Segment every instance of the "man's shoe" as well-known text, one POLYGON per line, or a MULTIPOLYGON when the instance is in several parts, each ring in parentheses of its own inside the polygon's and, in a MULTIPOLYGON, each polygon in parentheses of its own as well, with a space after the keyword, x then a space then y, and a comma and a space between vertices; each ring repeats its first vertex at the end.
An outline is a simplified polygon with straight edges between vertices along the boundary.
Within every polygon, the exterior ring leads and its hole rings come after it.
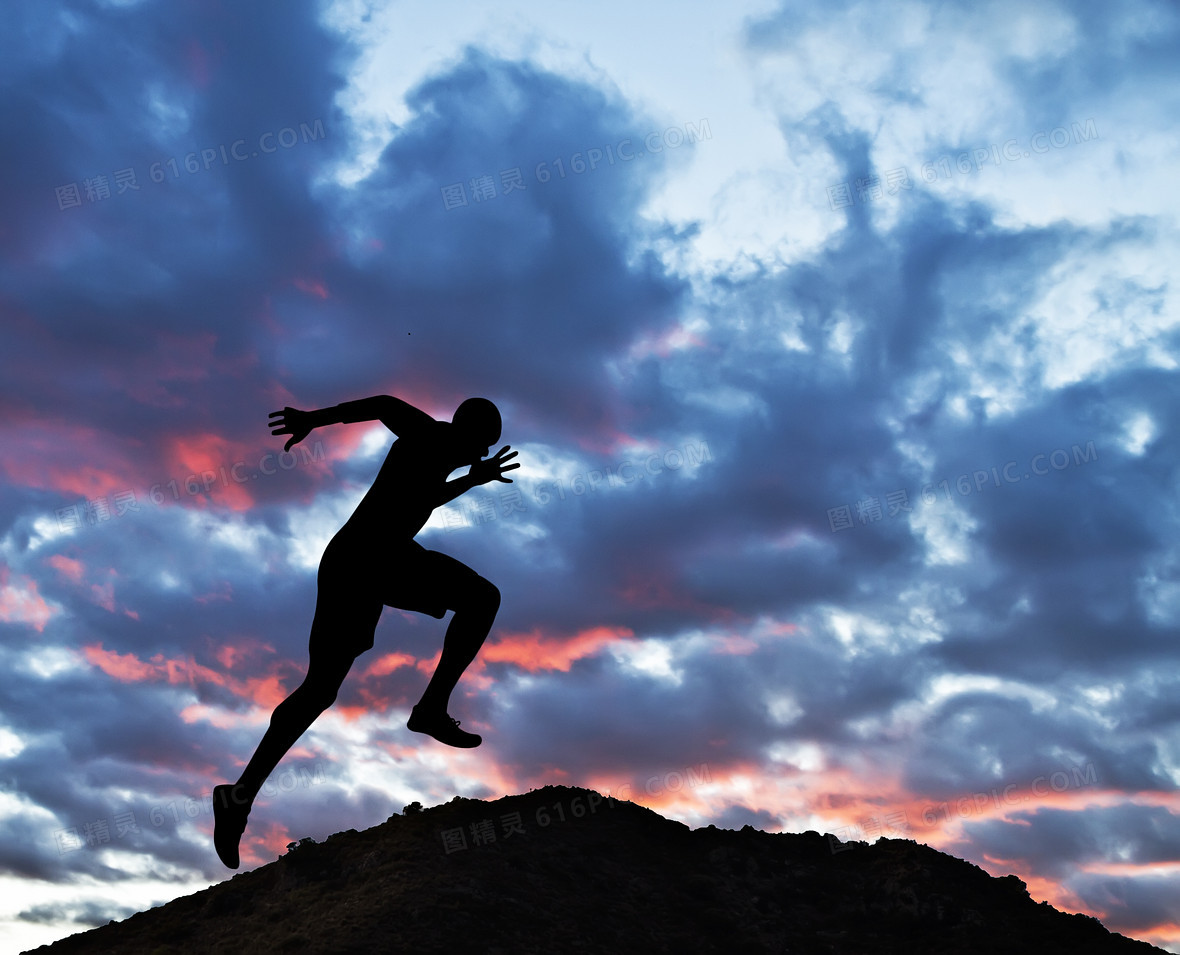
POLYGON ((418 706, 414 706, 406 726, 412 731, 426 734, 450 746, 461 748, 472 748, 480 745, 482 740, 481 736, 458 729, 461 721, 449 717, 445 712, 437 715, 420 710, 418 706))
POLYGON ((234 795, 237 786, 229 784, 214 786, 212 800, 215 820, 214 837, 215 848, 219 858, 229 868, 236 869, 240 866, 239 853, 239 842, 246 826, 250 805, 241 797, 235 800, 234 795))

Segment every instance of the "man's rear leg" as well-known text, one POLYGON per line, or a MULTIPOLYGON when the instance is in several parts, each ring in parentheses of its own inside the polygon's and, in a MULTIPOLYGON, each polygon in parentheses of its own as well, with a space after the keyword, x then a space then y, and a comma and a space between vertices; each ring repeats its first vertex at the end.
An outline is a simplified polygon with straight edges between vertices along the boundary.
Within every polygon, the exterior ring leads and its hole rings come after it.
POLYGON ((265 781, 281 759, 319 716, 334 703, 339 689, 355 657, 326 655, 322 653, 312 653, 307 674, 301 684, 274 709, 268 729, 237 783, 217 786, 213 791, 213 804, 215 819, 214 843, 219 857, 231 869, 239 866, 239 843, 253 802, 265 781))
POLYGON ((457 721, 447 715, 450 697, 464 671, 471 664, 489 633, 502 598, 496 586, 481 577, 464 590, 445 635, 443 650, 437 667, 419 703, 412 709, 408 729, 424 733, 450 745, 465 748, 477 746, 482 742, 481 737, 461 730, 457 721))

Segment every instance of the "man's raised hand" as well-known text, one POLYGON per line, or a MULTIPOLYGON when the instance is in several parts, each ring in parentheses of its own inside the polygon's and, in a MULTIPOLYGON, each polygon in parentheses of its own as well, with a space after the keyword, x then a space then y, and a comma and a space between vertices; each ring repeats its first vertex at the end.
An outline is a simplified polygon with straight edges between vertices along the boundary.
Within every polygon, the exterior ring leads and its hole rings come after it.
POLYGON ((504 463, 517 456, 518 452, 512 451, 509 455, 510 445, 505 445, 493 456, 485 460, 479 461, 472 465, 470 473, 478 484, 483 484, 495 480, 505 483, 513 483, 512 479, 503 476, 503 472, 521 467, 519 463, 508 464, 504 463))
POLYGON ((310 413, 287 406, 281 411, 272 412, 269 417, 276 420, 269 422, 273 435, 289 434, 293 436, 285 443, 284 452, 289 451, 291 447, 304 439, 314 427, 310 420, 310 413))

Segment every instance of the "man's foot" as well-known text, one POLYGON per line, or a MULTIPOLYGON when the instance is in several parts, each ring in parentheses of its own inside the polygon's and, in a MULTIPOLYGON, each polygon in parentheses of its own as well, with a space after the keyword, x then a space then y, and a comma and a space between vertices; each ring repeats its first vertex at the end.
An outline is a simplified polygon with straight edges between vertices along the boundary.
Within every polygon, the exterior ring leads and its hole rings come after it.
POLYGON ((235 869, 239 867, 239 842, 246 826, 246 822, 251 806, 241 791, 240 785, 225 784, 214 787, 212 800, 215 820, 214 842, 216 851, 220 859, 228 868, 235 869))
POLYGON ((444 712, 438 713, 422 710, 420 704, 412 708, 407 727, 412 731, 426 734, 445 744, 461 748, 472 748, 481 744, 482 739, 479 735, 462 731, 459 727, 460 721, 450 717, 444 712))

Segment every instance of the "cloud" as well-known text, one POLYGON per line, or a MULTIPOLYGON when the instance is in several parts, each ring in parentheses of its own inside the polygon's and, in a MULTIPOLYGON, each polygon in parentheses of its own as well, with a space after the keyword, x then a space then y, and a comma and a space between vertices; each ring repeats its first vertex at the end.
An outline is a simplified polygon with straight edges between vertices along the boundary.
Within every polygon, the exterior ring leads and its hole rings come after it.
MULTIPOLYGON (((303 680, 319 553, 373 479, 392 436, 369 424, 325 428, 284 457, 266 427, 269 412, 392 392, 446 420, 468 394, 492 396, 525 466, 513 485, 481 487, 432 520, 420 539, 493 579, 505 597, 496 625, 451 710, 487 740, 476 753, 446 752, 403 726, 440 652, 447 623, 389 610, 332 708, 289 756, 252 824, 245 858, 258 865, 296 837, 370 825, 409 802, 490 796, 559 780, 621 790, 697 824, 876 831, 899 817, 920 837, 1135 931, 1170 932, 1176 765, 1171 651, 1177 630, 1175 321, 1170 272, 1176 241, 1165 175, 1177 25, 1167 7, 845 5, 823 12, 793 1, 750 21, 741 50, 753 99, 790 154, 786 170, 738 169, 691 221, 659 221, 652 203, 695 158, 692 144, 638 157, 641 142, 680 117, 600 74, 574 76, 460 41, 408 87, 399 121, 363 172, 349 166, 368 135, 341 106, 363 37, 332 32, 313 3, 176 11, 160 6, 18 5, 0 59, 11 120, 0 132, 12 210, 0 234, 4 467, 0 473, 0 664, 0 753, 6 786, 2 867, 28 880, 68 885, 81 876, 172 893, 223 877, 209 850, 208 790, 241 770, 277 701, 303 680), (746 224, 761 243, 715 242, 751 194, 750 214, 798 207, 798 214, 746 224), (576 171, 573 158, 611 145, 613 159, 576 171), (73 182, 82 204, 60 208, 59 186, 73 182), (139 187, 117 192, 116 172, 132 168, 139 187), (832 206, 830 188, 845 183, 852 203, 832 206), (887 189, 900 167, 911 187, 887 189)), ((10 916, 42 924, 101 916, 101 903, 28 898, 10 916)), ((714 137, 747 135, 713 116, 714 137)))

